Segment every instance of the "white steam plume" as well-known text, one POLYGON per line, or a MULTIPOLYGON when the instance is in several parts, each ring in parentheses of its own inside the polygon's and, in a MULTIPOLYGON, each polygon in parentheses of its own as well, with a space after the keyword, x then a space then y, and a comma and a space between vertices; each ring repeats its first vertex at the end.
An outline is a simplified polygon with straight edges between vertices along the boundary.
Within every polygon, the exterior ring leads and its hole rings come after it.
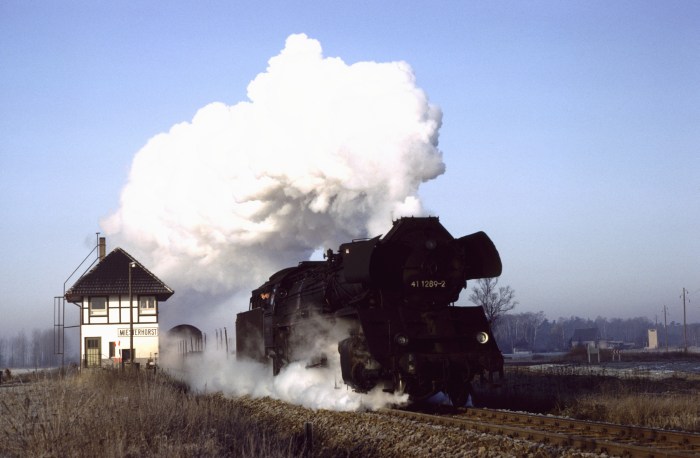
POLYGON ((271 366, 248 360, 237 360, 235 355, 227 356, 225 351, 209 348, 201 354, 191 354, 186 358, 174 351, 164 352, 159 364, 174 376, 183 380, 192 388, 200 392, 216 392, 232 396, 270 397, 310 408, 343 411, 374 410, 391 405, 400 405, 408 402, 408 395, 384 393, 380 384, 368 393, 357 393, 344 384, 341 373, 337 342, 329 343, 327 348, 328 362, 326 367, 307 368, 307 360, 295 361, 283 367, 279 375, 273 378, 271 366))
POLYGON ((276 270, 307 258, 317 248, 336 248, 340 242, 385 231, 392 218, 422 213, 417 193, 420 184, 445 172, 437 141, 442 114, 416 85, 411 67, 404 62, 347 64, 338 58, 324 58, 319 42, 301 34, 290 36, 280 54, 270 59, 268 68, 248 85, 248 100, 230 106, 215 102, 199 110, 190 122, 183 122, 149 140, 134 158, 129 179, 121 194, 120 208, 102 223, 105 233, 129 249, 178 292, 195 291, 221 295, 254 288, 276 270))

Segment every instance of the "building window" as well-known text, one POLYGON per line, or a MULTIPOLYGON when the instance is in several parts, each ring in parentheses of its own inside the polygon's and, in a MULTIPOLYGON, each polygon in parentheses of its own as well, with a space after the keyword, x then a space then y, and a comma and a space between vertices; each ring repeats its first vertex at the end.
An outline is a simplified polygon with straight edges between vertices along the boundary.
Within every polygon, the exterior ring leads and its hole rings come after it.
POLYGON ((156 314, 156 298, 153 296, 141 296, 139 299, 139 306, 141 314, 156 314))
POLYGON ((92 316, 107 315, 107 297, 91 297, 89 301, 90 315, 92 316))

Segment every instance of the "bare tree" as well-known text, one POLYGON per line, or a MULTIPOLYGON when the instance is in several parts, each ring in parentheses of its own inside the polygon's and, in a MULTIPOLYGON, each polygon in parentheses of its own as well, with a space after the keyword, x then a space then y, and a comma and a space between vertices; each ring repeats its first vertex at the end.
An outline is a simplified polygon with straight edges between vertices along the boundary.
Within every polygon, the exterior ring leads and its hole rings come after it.
POLYGON ((483 307, 487 320, 492 327, 502 315, 511 310, 519 303, 514 300, 514 291, 508 286, 503 287, 498 287, 498 278, 483 278, 477 280, 477 284, 472 289, 472 293, 469 297, 470 302, 483 307))
POLYGON ((7 367, 7 358, 8 360, 7 351, 7 346, 8 348, 7 342, 5 337, 0 337, 0 372, 3 368, 7 367))
POLYGON ((494 337, 502 349, 507 348, 513 353, 515 344, 519 339, 519 317, 518 313, 513 315, 505 315, 500 318, 497 326, 493 326, 494 337))
POLYGON ((522 321, 523 331, 526 341, 530 344, 530 348, 534 350, 537 338, 538 331, 540 327, 545 320, 545 315, 543 311, 535 313, 529 312, 522 314, 522 321))

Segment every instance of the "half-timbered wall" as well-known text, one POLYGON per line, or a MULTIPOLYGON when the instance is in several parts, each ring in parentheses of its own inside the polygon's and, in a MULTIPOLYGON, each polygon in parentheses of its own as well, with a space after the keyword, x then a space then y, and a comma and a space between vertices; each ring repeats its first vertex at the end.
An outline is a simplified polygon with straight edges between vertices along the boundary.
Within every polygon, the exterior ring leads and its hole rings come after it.
POLYGON ((131 318, 129 313, 133 313, 134 345, 136 362, 144 363, 157 357, 159 349, 158 340, 159 333, 158 316, 158 302, 155 297, 146 295, 140 296, 134 295, 131 309, 129 305, 129 296, 120 295, 84 297, 81 306, 81 356, 84 365, 86 361, 91 365, 117 364, 121 363, 122 355, 126 356, 130 343, 131 318))

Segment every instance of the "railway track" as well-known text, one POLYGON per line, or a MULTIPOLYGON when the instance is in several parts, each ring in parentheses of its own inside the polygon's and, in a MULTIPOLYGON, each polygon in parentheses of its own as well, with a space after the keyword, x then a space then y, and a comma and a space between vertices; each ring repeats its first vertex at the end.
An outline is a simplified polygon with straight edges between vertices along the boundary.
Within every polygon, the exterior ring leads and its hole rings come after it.
POLYGON ((387 409, 380 411, 384 414, 412 419, 416 421, 466 429, 480 432, 507 436, 513 438, 601 453, 616 456, 653 458, 662 457, 700 457, 700 434, 578 420, 522 413, 471 408, 459 414, 428 414, 401 410, 387 409))

